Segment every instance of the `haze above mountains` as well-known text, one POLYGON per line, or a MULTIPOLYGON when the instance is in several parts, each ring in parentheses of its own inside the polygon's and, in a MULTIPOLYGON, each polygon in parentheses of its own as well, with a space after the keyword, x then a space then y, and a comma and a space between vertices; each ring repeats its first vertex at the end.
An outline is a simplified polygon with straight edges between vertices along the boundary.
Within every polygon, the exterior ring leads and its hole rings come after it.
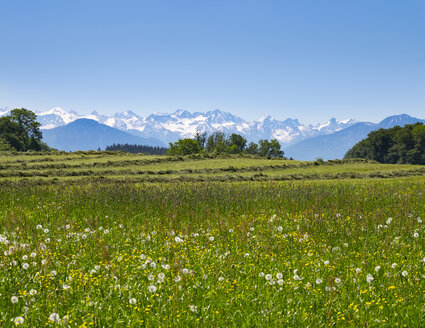
MULTIPOLYGON (((156 146, 167 146, 169 142, 173 142, 181 138, 192 137, 197 131, 210 133, 221 131, 227 134, 236 133, 243 135, 247 140, 256 142, 260 139, 277 139, 281 144, 286 156, 299 160, 313 160, 317 158, 329 159, 340 158, 356 143, 366 137, 368 133, 376 129, 421 122, 425 123, 425 120, 412 117, 406 114, 391 116, 378 123, 361 122, 351 119, 340 121, 332 118, 324 124, 308 125, 303 125, 296 119, 289 118, 281 121, 267 115, 255 121, 247 121, 230 113, 218 110, 192 113, 182 110, 178 110, 171 114, 157 113, 142 117, 131 111, 108 116, 93 112, 89 115, 80 115, 74 111, 66 111, 61 108, 54 108, 46 112, 35 113, 43 131, 43 140, 50 146, 59 150, 74 151, 79 150, 102 149, 113 143, 121 143, 140 144, 156 146)), ((8 114, 9 110, 0 108, 0 116, 8 114)))

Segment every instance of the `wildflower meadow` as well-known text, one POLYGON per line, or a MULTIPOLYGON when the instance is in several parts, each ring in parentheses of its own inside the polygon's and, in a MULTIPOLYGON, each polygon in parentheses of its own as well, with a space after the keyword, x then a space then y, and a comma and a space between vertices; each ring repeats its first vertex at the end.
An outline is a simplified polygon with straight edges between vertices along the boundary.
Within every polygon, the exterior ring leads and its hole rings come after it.
POLYGON ((305 181, 138 183, 109 182, 38 184, 27 181, 3 183, 0 187, 0 327, 251 327, 255 326, 314 327, 420 327, 425 317, 425 181, 421 176, 394 179, 358 179, 305 181))

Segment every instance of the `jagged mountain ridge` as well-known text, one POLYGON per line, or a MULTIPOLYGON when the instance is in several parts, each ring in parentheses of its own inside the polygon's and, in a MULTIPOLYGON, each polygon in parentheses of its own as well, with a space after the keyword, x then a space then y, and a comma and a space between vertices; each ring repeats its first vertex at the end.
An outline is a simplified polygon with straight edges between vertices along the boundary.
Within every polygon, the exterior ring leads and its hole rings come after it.
POLYGON ((66 125, 78 119, 90 119, 109 126, 141 137, 158 139, 165 144, 176 141, 180 138, 192 137, 197 131, 210 133, 220 131, 227 133, 237 133, 242 135, 250 141, 256 142, 260 139, 268 139, 275 138, 283 145, 290 145, 310 137, 332 133, 353 125, 356 121, 351 119, 343 121, 338 121, 333 118, 324 124, 310 125, 303 125, 296 119, 288 119, 281 121, 267 115, 256 121, 247 121, 230 113, 217 110, 202 112, 190 112, 182 110, 178 110, 171 114, 163 113, 155 113, 142 117, 131 111, 120 113, 110 116, 102 115, 94 111, 89 115, 80 115, 74 111, 67 111, 58 107, 45 112, 37 113, 37 119, 42 124, 41 129, 46 130, 66 125))

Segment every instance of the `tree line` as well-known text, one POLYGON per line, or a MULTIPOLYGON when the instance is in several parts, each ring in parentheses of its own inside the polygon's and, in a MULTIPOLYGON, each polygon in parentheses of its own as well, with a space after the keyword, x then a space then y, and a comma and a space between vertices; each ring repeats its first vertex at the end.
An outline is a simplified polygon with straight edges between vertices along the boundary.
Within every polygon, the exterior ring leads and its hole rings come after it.
POLYGON ((168 152, 168 148, 156 146, 152 146, 133 144, 115 144, 115 143, 105 148, 106 151, 119 151, 131 153, 141 153, 151 155, 164 155, 168 152))
POLYGON ((259 140, 258 144, 253 142, 248 143, 246 139, 242 136, 234 133, 228 136, 222 132, 215 132, 208 136, 206 133, 197 132, 194 138, 190 138, 180 139, 173 143, 169 143, 169 148, 167 155, 175 156, 176 155, 186 155, 204 153, 219 153, 240 154, 242 153, 256 155, 264 157, 283 157, 284 153, 281 149, 279 142, 275 139, 268 140, 264 139, 259 140))
POLYGON ((0 151, 27 151, 31 150, 35 151, 52 150, 42 140, 42 133, 40 130, 40 123, 36 121, 36 114, 33 112, 24 108, 15 108, 7 115, 0 117, 0 151))
POLYGON ((369 133, 367 138, 359 142, 355 145, 346 153, 345 158, 362 158, 377 161, 381 163, 398 164, 425 164, 425 125, 422 123, 406 125, 403 127, 398 126, 388 129, 380 129, 369 133))

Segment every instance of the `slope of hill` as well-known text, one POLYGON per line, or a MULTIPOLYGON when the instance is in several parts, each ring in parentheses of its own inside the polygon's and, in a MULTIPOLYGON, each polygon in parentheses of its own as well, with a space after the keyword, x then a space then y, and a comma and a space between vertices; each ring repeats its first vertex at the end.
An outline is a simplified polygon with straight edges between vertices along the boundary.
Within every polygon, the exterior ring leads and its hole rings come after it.
POLYGON ((64 126, 46 130, 43 131, 43 141, 45 142, 51 147, 61 150, 69 151, 84 150, 96 150, 99 148, 104 149, 105 147, 114 143, 122 143, 158 146, 165 146, 160 141, 152 138, 142 138, 99 123, 93 120, 87 119, 79 119, 64 126))
POLYGON ((343 158, 346 152, 358 142, 363 139, 366 138, 369 133, 380 128, 389 128, 398 125, 403 126, 407 124, 412 124, 416 122, 425 122, 425 120, 412 117, 406 114, 402 114, 400 115, 391 116, 376 124, 375 123, 363 122, 357 123, 345 129, 328 135, 315 137, 306 139, 288 147, 284 148, 285 156, 300 160, 313 160, 319 158, 326 160, 339 158, 343 158))

